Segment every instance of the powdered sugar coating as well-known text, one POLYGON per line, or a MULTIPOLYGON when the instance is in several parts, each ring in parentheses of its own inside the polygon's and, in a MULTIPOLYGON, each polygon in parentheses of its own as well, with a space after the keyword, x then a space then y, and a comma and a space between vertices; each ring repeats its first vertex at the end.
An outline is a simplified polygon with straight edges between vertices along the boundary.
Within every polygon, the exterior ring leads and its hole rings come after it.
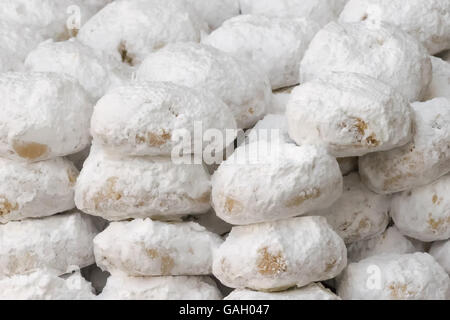
POLYGON ((95 298, 91 284, 88 282, 77 272, 64 279, 58 276, 58 274, 51 270, 37 270, 31 273, 23 275, 15 275, 8 277, 0 278, 0 299, 3 300, 89 300, 95 298))
POLYGON ((436 57, 431 56, 430 58, 432 63, 433 76, 426 95, 426 100, 430 100, 434 98, 440 97, 444 97, 450 100, 450 63, 446 61, 436 57))
POLYGON ((331 228, 323 217, 301 217, 273 222, 234 227, 225 241, 214 254, 213 273, 224 285, 234 288, 246 288, 263 291, 281 291, 296 285, 301 287, 313 282, 333 278, 342 271, 346 264, 346 249, 343 241, 331 228))
POLYGON ((426 50, 416 39, 394 26, 384 23, 368 21, 357 23, 341 23, 331 22, 316 34, 304 56, 300 68, 300 82, 304 83, 331 71, 352 72, 365 74, 386 83, 401 93, 410 101, 418 101, 423 97, 431 80, 432 75, 430 59, 426 50))
POLYGON ((278 142, 296 144, 289 136, 286 116, 283 114, 267 114, 262 120, 258 121, 254 127, 246 132, 246 142, 249 143, 255 142, 259 140, 265 140, 272 143, 278 142))
POLYGON ((343 22, 357 22, 366 20, 381 21, 395 25, 403 30, 413 36, 425 46, 431 54, 438 53, 446 49, 450 49, 450 2, 446 0, 410 0, 406 2, 402 0, 350 0, 342 11, 339 20, 343 22))
POLYGON ((108 56, 100 54, 94 54, 93 50, 74 39, 61 42, 54 42, 51 40, 41 43, 38 47, 29 53, 25 61, 25 66, 28 70, 40 72, 51 72, 67 74, 78 80, 84 89, 93 97, 97 100, 111 87, 117 86, 126 81, 127 73, 123 65, 112 59, 108 56))
POLYGON ((445 269, 448 274, 450 274, 450 240, 445 240, 447 241, 442 241, 434 242, 431 247, 429 251, 429 254, 433 256, 440 265, 445 269))
POLYGON ((348 0, 266 0, 240 0, 242 14, 250 14, 283 17, 304 17, 312 19, 322 26, 336 19, 348 0))
POLYGON ((220 300, 222 296, 212 279, 201 276, 178 276, 156 277, 130 277, 123 275, 112 275, 108 280, 103 292, 97 297, 102 300, 220 300))
POLYGON ((332 155, 339 157, 360 156, 372 152, 388 150, 404 145, 411 140, 411 109, 407 100, 389 86, 366 75, 353 73, 332 72, 326 75, 322 75, 315 79, 295 88, 288 103, 286 113, 289 135, 297 144, 323 144, 332 155))
POLYGON ((383 232, 386 228, 389 222, 390 197, 385 195, 380 195, 371 191, 364 186, 361 181, 358 173, 353 173, 343 178, 343 195, 330 207, 326 209, 312 212, 311 215, 320 215, 325 217, 330 225, 344 240, 347 244, 373 237, 383 232))
POLYGON ((164 219, 172 219, 184 215, 207 212, 210 208, 210 194, 211 188, 210 177, 203 165, 191 164, 174 164, 170 158, 158 157, 124 157, 112 155, 108 155, 100 148, 93 145, 91 153, 86 161, 77 181, 75 196, 75 203, 80 210, 93 215, 100 216, 111 221, 150 217, 164 219))
POLYGON ((24 163, 11 160, 4 158, 0 158, 0 223, 5 223, 15 220, 21 220, 25 218, 50 216, 54 214, 72 209, 75 207, 73 199, 74 195, 74 186, 79 173, 72 163, 67 160, 60 158, 32 163, 24 163))
POLYGON ((403 235, 400 232, 396 226, 391 226, 383 232, 383 233, 369 239, 358 241, 353 243, 347 247, 348 257, 349 262, 356 262, 369 257, 384 254, 403 254, 415 252, 419 250, 414 246, 413 242, 403 235))
POLYGON ((338 295, 345 300, 443 300, 448 299, 450 290, 450 281, 449 277, 444 270, 429 254, 423 253, 415 253, 399 255, 381 255, 368 258, 356 263, 350 263, 338 279, 338 295))
MULTIPOLYGON (((111 90, 96 103, 91 121, 91 133, 96 143, 109 150, 126 155, 171 155, 172 150, 176 147, 181 149, 186 142, 177 138, 177 133, 188 132, 192 141, 190 151, 183 148, 183 152, 189 154, 194 152, 195 145, 203 144, 204 149, 208 147, 217 151, 223 151, 226 141, 218 141, 212 143, 203 142, 203 133, 211 129, 218 130, 225 138, 227 129, 236 130, 236 122, 227 105, 211 93, 179 86, 172 83, 152 82, 134 82, 127 85, 111 90), (195 131, 196 123, 201 123, 203 132, 198 136, 195 131)), ((234 137, 228 141, 228 145, 234 141, 234 137)))
POLYGON ((111 274, 122 273, 132 276, 192 275, 206 275, 211 274, 212 259, 213 253, 222 242, 221 238, 217 235, 208 231, 203 227, 193 222, 167 223, 157 221, 137 219, 130 222, 113 222, 94 239, 94 251, 97 265, 103 270, 108 270, 111 274))
POLYGON ((18 222, 14 221, 0 226, 0 274, 7 276, 18 274, 24 274, 36 269, 53 269, 62 274, 66 273, 71 266, 86 267, 94 262, 93 245, 93 239, 98 232, 90 217, 76 211, 38 219, 28 219, 18 222))
POLYGON ((328 289, 324 288, 320 283, 313 283, 309 285, 301 288, 292 289, 287 291, 279 292, 262 292, 254 291, 246 289, 237 289, 224 298, 224 300, 340 300, 340 298, 333 293, 328 289))
POLYGON ((414 114, 414 132, 412 142, 402 147, 388 151, 376 153, 372 153, 360 158, 359 163, 359 171, 363 182, 373 191, 379 193, 393 193, 407 190, 431 183, 450 171, 450 150, 448 143, 450 136, 450 100, 443 98, 438 98, 422 103, 412 103, 414 114))
POLYGON ((231 54, 243 60, 251 61, 262 71, 268 76, 273 89, 294 85, 298 83, 300 62, 311 40, 320 28, 318 24, 311 20, 300 18, 273 18, 255 15, 241 15, 228 20, 219 28, 214 31, 202 41, 204 43, 231 54))
POLYGON ((239 0, 186 0, 194 9, 203 20, 208 23, 210 29, 215 29, 219 27, 224 21, 240 14, 239 0))
POLYGON ((267 77, 258 70, 255 65, 247 61, 242 61, 209 45, 190 43, 178 43, 169 45, 162 49, 149 55, 137 71, 137 79, 147 81, 167 81, 205 91, 209 91, 224 101, 229 107, 235 118, 239 128, 248 128, 254 125, 265 113, 271 99, 270 85, 267 77))
POLYGON ((92 103, 87 94, 75 80, 65 75, 50 73, 16 73, 0 73, 0 97, 2 104, 0 111, 0 156, 15 160, 28 161, 43 160, 75 153, 86 147, 89 142, 89 121, 92 111, 92 103))
POLYGON ((307 145, 298 147, 292 144, 281 144, 269 143, 263 139, 238 148, 227 160, 223 162, 212 178, 212 203, 217 215, 228 223, 242 225, 276 220, 301 215, 311 211, 326 208, 342 195, 342 176, 338 165, 335 159, 326 153, 323 148, 307 145))
POLYGON ((391 215, 396 225, 403 234, 422 241, 430 241, 445 240, 450 238, 450 200, 448 196, 450 192, 450 175, 446 175, 431 184, 413 189, 413 190, 395 194, 392 201, 391 215))
POLYGON ((82 27, 78 34, 78 40, 97 51, 101 51, 113 56, 118 60, 134 66, 140 64, 148 54, 165 46, 169 43, 183 41, 200 41, 201 33, 206 28, 205 24, 183 0, 116 0, 101 10, 82 27))

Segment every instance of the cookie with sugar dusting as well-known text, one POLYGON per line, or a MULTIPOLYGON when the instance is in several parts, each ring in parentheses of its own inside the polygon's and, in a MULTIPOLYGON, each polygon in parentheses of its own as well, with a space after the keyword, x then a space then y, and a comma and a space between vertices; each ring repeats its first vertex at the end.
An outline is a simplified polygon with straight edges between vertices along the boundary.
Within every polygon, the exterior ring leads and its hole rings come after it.
POLYGON ((345 243, 331 228, 323 217, 301 217, 265 223, 234 227, 224 242, 215 253, 213 264, 213 274, 226 286, 239 289, 246 288, 262 291, 281 291, 296 286, 302 287, 310 283, 333 278, 340 273, 347 263, 345 243))

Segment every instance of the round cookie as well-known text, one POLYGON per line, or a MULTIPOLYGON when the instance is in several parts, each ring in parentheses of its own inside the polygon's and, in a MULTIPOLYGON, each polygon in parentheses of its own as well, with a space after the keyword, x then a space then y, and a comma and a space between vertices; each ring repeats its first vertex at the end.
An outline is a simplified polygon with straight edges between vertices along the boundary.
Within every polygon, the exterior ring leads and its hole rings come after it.
POLYGON ((272 89, 276 89, 290 86, 298 84, 299 72, 300 63, 307 48, 314 35, 319 31, 320 27, 313 21, 302 18, 272 18, 263 16, 251 15, 241 15, 228 20, 219 28, 214 31, 201 42, 212 46, 218 49, 236 56, 242 60, 252 61, 256 66, 268 76, 272 89))
POLYGON ((345 245, 341 238, 334 232, 323 217, 301 217, 254 225, 234 227, 225 241, 215 253, 213 264, 213 274, 226 286, 234 288, 246 288, 263 291, 282 291, 288 288, 296 286, 302 287, 310 283, 333 278, 341 272, 347 263, 345 245))
POLYGON ((415 254, 391 255, 381 255, 368 258, 356 263, 350 263, 344 271, 338 278, 338 295, 345 300, 447 300, 450 287, 450 281, 449 277, 442 267, 428 254, 424 253, 413 253, 415 254))
POLYGON ((137 80, 148 81, 166 81, 205 91, 210 91, 227 104, 235 118, 239 128, 250 128, 264 115, 271 99, 271 93, 269 80, 252 62, 240 60, 209 45, 190 43, 178 43, 169 45, 162 49, 149 55, 138 69, 136 74, 137 80))
POLYGON ((326 209, 309 213, 312 215, 317 215, 324 216, 332 227, 344 240, 346 244, 370 238, 382 233, 386 228, 389 222, 390 197, 385 195, 380 195, 373 192, 363 185, 357 172, 351 174, 343 178, 343 194, 332 206, 326 209))
POLYGON ((360 156, 372 152, 389 150, 407 144, 411 139, 411 128, 412 124, 410 104, 404 97, 389 86, 373 78, 362 74, 339 72, 332 73, 320 76, 294 89, 287 106, 286 116, 288 120, 288 129, 290 137, 298 144, 323 144, 332 155, 340 157, 360 156))
POLYGON ((293 289, 281 292, 261 292, 245 289, 237 289, 232 292, 223 299, 225 300, 340 300, 340 298, 333 293, 328 289, 324 288, 322 284, 318 283, 313 283, 309 285, 301 288, 293 289))
POLYGON ((383 233, 369 239, 358 241, 351 244, 347 247, 348 257, 349 262, 357 262, 366 258, 382 254, 403 254, 412 253, 419 251, 411 240, 401 234, 396 226, 391 226, 383 232, 383 233))
POLYGON ((434 98, 444 97, 450 100, 450 63, 437 57, 430 56, 432 64, 433 76, 426 95, 426 100, 430 100, 434 98))
POLYGON ((220 218, 231 224, 242 225, 277 220, 305 214, 313 210, 323 209, 328 207, 342 195, 342 176, 336 160, 325 152, 324 148, 308 145, 299 146, 283 143, 269 143, 264 140, 260 140, 240 147, 226 160, 222 163, 212 178, 212 203, 216 213, 220 218))
POLYGON ((79 209, 92 215, 99 216, 111 221, 133 218, 144 218, 149 217, 169 220, 185 215, 199 213, 206 213, 211 207, 209 202, 211 189, 210 177, 205 168, 200 164, 174 164, 170 158, 162 157, 124 157, 106 154, 103 150, 93 145, 91 153, 86 161, 77 181, 75 196, 75 203, 79 209))
POLYGON ((242 14, 250 14, 281 17, 304 17, 312 19, 322 26, 333 20, 336 20, 339 14, 344 7, 347 0, 284 0, 240 0, 242 14))
POLYGON ((0 156, 14 160, 29 161, 39 161, 75 153, 85 148, 90 143, 89 130, 89 122, 92 112, 92 103, 87 94, 82 88, 77 81, 65 75, 50 73, 33 72, 29 73, 17 73, 11 72, 0 74, 0 99, 2 103, 0 110, 0 156))
POLYGON ((73 209, 75 205, 73 200, 75 183, 79 172, 70 161, 60 158, 32 163, 24 163, 0 157, 0 223, 6 223, 10 221, 34 217, 43 217, 52 215, 61 212, 73 209))
POLYGON ((24 275, 14 275, 7 277, 0 278, 0 299, 3 300, 90 300, 95 298, 91 284, 88 282, 77 272, 64 279, 58 276, 58 274, 51 270, 44 270, 40 269, 24 275))
POLYGON ((434 242, 431 247, 429 251, 429 254, 433 256, 436 260, 445 270, 449 275, 450 273, 450 240, 445 240, 447 241, 442 241, 434 242))
POLYGON ((450 175, 446 175, 431 184, 393 195, 391 214, 395 224, 403 234, 416 239, 427 242, 441 240, 445 240, 450 238, 450 200, 449 196, 450 190, 450 175))
POLYGON ((94 263, 93 240, 98 231, 92 219, 88 216, 76 211, 72 211, 67 213, 39 219, 28 219, 18 222, 14 221, 0 226, 0 275, 9 276, 17 274, 25 274, 37 269, 53 269, 60 274, 66 273, 69 267, 75 266, 84 267, 94 263))
POLYGON ((114 57, 118 60, 133 66, 140 64, 148 54, 163 47, 172 42, 189 41, 199 42, 202 31, 206 29, 206 24, 198 17, 189 5, 183 0, 116 0, 106 6, 82 26, 77 37, 83 43, 97 51, 104 52, 114 57))
POLYGON ((100 99, 95 106, 91 121, 91 131, 94 141, 108 151, 125 155, 132 155, 169 156, 175 150, 179 149, 185 154, 190 154, 199 149, 221 151, 235 140, 236 123, 227 105, 210 93, 188 88, 171 83, 157 82, 133 82, 133 83, 113 89, 100 99), (213 142, 204 141, 204 137, 208 131, 217 131, 223 139, 219 139, 213 142), (190 141, 178 140, 180 134, 183 138, 187 134, 190 141), (226 136, 227 129, 234 133, 231 138, 226 136), (200 129, 200 134, 196 133, 200 129))
POLYGON ((446 49, 450 49, 450 2, 447 0, 410 0, 406 2, 403 0, 350 0, 346 5, 341 14, 339 19, 341 22, 378 21, 389 23, 400 28, 414 37, 424 45, 428 50, 430 54, 436 54, 446 49))
POLYGON ((332 71, 351 72, 365 74, 386 83, 401 93, 410 101, 417 101, 424 97, 432 76, 432 69, 430 59, 426 50, 416 39, 396 27, 389 24, 368 21, 357 23, 341 23, 331 22, 316 34, 304 56, 300 66, 300 82, 304 83, 332 71))
POLYGON ((228 19, 240 14, 240 9, 239 0, 186 0, 194 9, 201 18, 209 25, 210 29, 215 29, 219 27, 222 23, 228 19))
POLYGON ((93 97, 97 100, 111 87, 117 86, 123 83, 127 77, 127 72, 123 65, 112 59, 108 56, 100 54, 94 54, 92 49, 74 39, 61 42, 46 41, 42 43, 29 53, 25 61, 25 66, 27 70, 42 72, 50 72, 67 74, 78 80, 84 89, 93 97))
POLYGON ((94 239, 94 251, 97 264, 102 270, 106 270, 112 274, 123 273, 132 276, 201 275, 211 274, 212 259, 213 253, 223 241, 218 235, 208 231, 203 227, 193 222, 167 223, 157 221, 137 219, 130 222, 113 222, 94 239))
POLYGON ((106 286, 98 297, 101 300, 220 300, 222 296, 214 282, 211 278, 200 276, 178 276, 156 277, 129 277, 125 275, 113 275, 108 278, 106 286))
POLYGON ((412 104, 414 124, 413 140, 405 146, 388 151, 368 154, 359 159, 359 171, 363 182, 374 192, 388 194, 408 190, 431 183, 450 171, 450 150, 447 145, 450 138, 450 100, 443 98, 438 98, 422 103, 417 102, 412 104))

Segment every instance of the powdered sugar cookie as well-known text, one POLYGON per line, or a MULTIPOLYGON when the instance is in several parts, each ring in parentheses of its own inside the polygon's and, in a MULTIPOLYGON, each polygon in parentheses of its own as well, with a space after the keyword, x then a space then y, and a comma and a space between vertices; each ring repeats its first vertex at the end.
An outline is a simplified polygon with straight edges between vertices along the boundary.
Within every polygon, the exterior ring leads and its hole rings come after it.
POLYGON ((112 275, 108 280, 103 292, 99 295, 99 299, 104 300, 220 300, 222 296, 219 291, 213 280, 207 277, 197 276, 183 276, 151 277, 130 277, 123 275, 112 275))
POLYGON ((225 241, 215 253, 213 265, 213 274, 226 286, 234 288, 247 288, 264 291, 281 291, 296 285, 300 287, 313 282, 332 278, 342 271, 346 264, 346 249, 343 241, 331 228, 323 217, 301 217, 254 225, 234 227, 225 241))
POLYGON ((415 254, 391 255, 381 255, 368 258, 356 263, 351 263, 338 278, 338 295, 345 300, 447 300, 450 286, 450 281, 449 277, 444 270, 429 254, 423 253, 413 253, 415 254))
POLYGON ((170 83, 154 82, 134 82, 128 85, 111 90, 96 103, 91 121, 91 133, 96 143, 103 146, 107 150, 126 155, 149 155, 154 156, 161 155, 170 156, 175 147, 184 153, 189 154, 194 153, 197 144, 204 149, 221 151, 235 140, 236 123, 227 105, 211 93, 192 89, 170 83), (223 138, 214 142, 203 141, 204 133, 213 129, 219 132, 223 138), (189 134, 190 141, 179 140, 177 134, 189 134), (225 142, 227 128, 234 134, 225 142), (197 134, 196 126, 200 126, 201 134, 197 134), (189 141, 189 149, 185 144, 189 141))
POLYGON ((413 36, 425 46, 431 54, 434 54, 450 48, 450 23, 449 19, 450 11, 450 2, 446 0, 414 0, 406 2, 402 0, 350 0, 342 11, 339 20, 343 22, 355 22, 368 20, 381 21, 395 25, 403 30, 413 36))
POLYGON ((386 83, 401 93, 410 101, 417 101, 424 97, 432 76, 430 59, 426 50, 416 39, 396 27, 389 24, 370 21, 366 21, 358 23, 341 23, 331 22, 316 34, 304 56, 300 68, 300 83, 309 81, 331 71, 352 72, 365 74, 386 83))
POLYGON ((89 143, 89 121, 92 111, 92 104, 87 94, 75 80, 67 76, 53 73, 11 73, 0 74, 0 98, 2 102, 2 108, 0 108, 0 156, 15 160, 28 161, 43 160, 75 153, 86 147, 89 143))
POLYGON ((211 92, 224 101, 230 108, 240 128, 248 128, 254 125, 265 113, 271 98, 270 84, 266 76, 259 71, 252 63, 240 60, 228 54, 207 45, 192 43, 179 43, 170 45, 148 56, 137 71, 137 79, 145 81, 167 81, 193 88, 211 92))
POLYGON ((71 266, 86 267, 94 262, 93 239, 98 232, 90 217, 76 211, 67 213, 39 219, 28 219, 18 222, 14 221, 0 226, 0 274, 7 276, 18 274, 25 274, 36 269, 53 269, 60 274, 66 273, 71 266))
POLYGON ((389 86, 366 75, 353 73, 333 72, 315 79, 295 88, 292 93, 287 106, 286 116, 288 120, 288 129, 290 137, 298 144, 310 143, 315 144, 324 144, 330 153, 338 157, 360 156, 371 152, 388 150, 404 145, 411 140, 411 108, 407 100, 389 86))
POLYGON ((94 239, 94 251, 97 265, 104 270, 108 270, 111 274, 124 273, 131 276, 191 275, 206 275, 211 274, 212 258, 213 253, 223 241, 218 235, 208 231, 203 227, 193 222, 167 223, 157 221, 137 219, 130 222, 113 222, 94 239))
POLYGON ((330 225, 344 240, 347 244, 373 237, 383 232, 386 228, 389 222, 390 197, 385 195, 380 195, 373 192, 363 185, 357 172, 349 175, 344 177, 343 182, 343 195, 329 208, 311 213, 311 215, 320 215, 325 217, 330 225))
POLYGON ((148 54, 163 47, 169 43, 183 41, 200 41, 201 31, 206 29, 206 24, 195 14, 191 7, 181 0, 117 0, 107 5, 88 21, 80 30, 77 38, 83 43, 97 51, 104 52, 113 56, 118 60, 133 66, 140 64, 148 54))
POLYGON ((392 193, 407 190, 431 183, 450 171, 450 150, 447 145, 450 138, 450 100, 443 98, 438 98, 422 103, 412 103, 414 114, 414 132, 412 142, 402 147, 388 151, 369 154, 359 159, 359 171, 363 182, 372 190, 378 193, 392 193))
POLYGON ((317 22, 322 26, 331 21, 336 19, 348 0, 298 0, 240 0, 242 14, 250 14, 271 16, 284 17, 307 17, 317 22))
POLYGON ((0 299, 3 300, 89 300, 95 298, 91 285, 77 272, 64 279, 59 277, 57 273, 51 270, 37 270, 28 274, 20 275, 16 275, 0 278, 0 299))
POLYGON ((329 206, 342 195, 342 176, 337 161, 322 148, 308 145, 298 147, 292 144, 277 144, 261 140, 240 147, 225 161, 221 165, 212 178, 212 201, 216 214, 222 219, 229 223, 242 225, 275 220, 301 215, 311 211, 325 208, 329 206))
POLYGON ((279 292, 261 292, 245 289, 236 289, 223 300, 340 300, 340 298, 333 293, 328 289, 324 288, 320 283, 313 283, 309 285, 301 288, 292 289, 287 291, 279 292))
POLYGON ((204 43, 231 54, 241 59, 254 62, 256 66, 268 76, 273 89, 281 88, 298 84, 300 62, 310 42, 319 29, 319 25, 313 21, 302 18, 275 18, 253 15, 241 15, 228 20, 219 28, 214 31, 202 41, 204 43))
POLYGON ((392 202, 391 215, 396 225, 403 234, 422 241, 428 241, 445 240, 450 238, 450 200, 448 196, 450 189, 450 176, 446 175, 431 184, 400 193, 394 194, 392 202))
POLYGON ((0 158, 0 223, 7 223, 8 221, 21 220, 25 218, 50 216, 54 214, 72 209, 75 207, 73 199, 75 182, 79 173, 72 163, 61 158, 57 158, 49 160, 32 163, 24 163, 11 160, 4 158, 0 158))
POLYGON ((210 195, 211 187, 209 175, 201 164, 174 164, 170 158, 158 157, 124 157, 104 154, 104 151, 94 145, 77 181, 75 196, 75 203, 80 210, 93 215, 100 216, 108 220, 125 220, 131 218, 144 218, 148 217, 164 219, 173 219, 184 215, 207 212, 210 208, 210 195))

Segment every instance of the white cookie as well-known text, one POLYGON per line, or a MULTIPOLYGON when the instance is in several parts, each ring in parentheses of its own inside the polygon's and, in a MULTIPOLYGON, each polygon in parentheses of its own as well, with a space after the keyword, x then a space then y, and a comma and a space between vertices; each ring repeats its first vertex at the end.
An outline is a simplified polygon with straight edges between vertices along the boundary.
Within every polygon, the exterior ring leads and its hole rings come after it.
POLYGON ((214 31, 202 41, 204 43, 231 54, 243 60, 251 61, 268 76, 273 89, 281 88, 298 84, 300 62, 310 42, 314 36, 320 29, 319 25, 313 21, 302 18, 291 19, 287 18, 275 18, 253 15, 241 15, 228 20, 220 27, 214 31))
POLYGON ((370 238, 382 233, 386 228, 389 222, 389 211, 391 198, 389 196, 376 194, 363 185, 357 172, 343 177, 343 194, 332 206, 326 209, 309 213, 312 215, 317 215, 324 216, 333 228, 344 240, 346 244, 370 238))
POLYGON ((414 132, 412 142, 402 147, 388 151, 368 154, 359 159, 359 171, 363 182, 372 190, 378 193, 393 193, 411 189, 431 183, 450 171, 450 151, 448 144, 450 137, 450 100, 443 98, 438 98, 422 103, 412 103, 414 114, 414 132))
POLYGON ((77 81, 68 76, 54 73, 11 73, 0 74, 0 99, 2 103, 0 110, 0 156, 15 160, 28 161, 34 161, 43 160, 75 153, 85 148, 89 143, 89 122, 92 112, 92 103, 88 95, 82 88, 77 81))
POLYGON ((107 284, 98 298, 102 300, 220 300, 222 296, 212 279, 201 276, 178 276, 156 277, 130 277, 123 275, 113 275, 108 278, 107 284))
POLYGON ((339 274, 347 263, 345 243, 331 228, 323 217, 301 217, 254 225, 234 227, 225 241, 214 254, 213 273, 224 285, 234 288, 248 288, 263 291, 281 291, 296 285, 301 287, 313 282, 330 279, 339 274))
POLYGON ((318 283, 313 283, 309 285, 301 288, 293 289, 281 292, 261 292, 245 289, 236 289, 223 299, 225 300, 340 300, 340 298, 333 293, 328 289, 324 288, 322 284, 318 283))
POLYGON ((10 222, 0 226, 0 275, 24 274, 36 269, 43 269, 48 268, 56 270, 60 274, 65 274, 71 266, 86 267, 94 262, 93 239, 98 232, 91 218, 77 211, 72 211, 67 213, 39 219, 28 219, 18 222, 10 222))
POLYGON ((80 210, 93 215, 100 216, 110 221, 149 217, 164 219, 171 219, 185 215, 206 212, 210 209, 210 196, 211 188, 210 177, 205 168, 200 164, 174 164, 170 158, 160 157, 124 157, 105 154, 101 148, 93 146, 77 181, 75 196, 75 203, 80 210))
POLYGON ((265 113, 271 99, 270 83, 267 77, 250 62, 240 60, 209 45, 190 43, 178 43, 169 45, 162 49, 149 55, 137 71, 137 79, 145 81, 167 81, 197 89, 211 92, 221 99, 228 105, 240 128, 248 128, 254 125, 265 113))
POLYGON ((49 160, 32 163, 24 163, 11 160, 4 158, 0 158, 0 223, 6 223, 10 221, 34 217, 44 217, 72 209, 75 207, 73 199, 75 182, 79 173, 72 163, 61 158, 57 158, 49 160))
POLYGON ((201 32, 206 28, 206 24, 197 16, 191 7, 186 4, 184 0, 116 0, 105 7, 83 25, 78 34, 78 40, 97 51, 104 52, 113 56, 118 60, 133 66, 137 65, 143 61, 148 54, 163 47, 169 43, 183 41, 200 41, 201 32))
POLYGON ((227 129, 234 133, 236 129, 236 122, 227 105, 211 93, 192 89, 170 83, 156 82, 134 82, 128 85, 116 88, 110 91, 97 102, 91 120, 91 131, 94 141, 109 151, 126 155, 170 156, 176 147, 186 154, 194 153, 197 145, 203 149, 221 151, 230 144, 234 142, 235 134, 229 139, 225 138, 227 129), (205 141, 204 136, 208 130, 214 130, 221 134, 222 141, 217 140, 211 143, 205 141), (191 141, 178 140, 180 133, 183 137, 187 133, 191 141), (197 126, 201 131, 199 135, 196 131, 197 126), (184 144, 189 143, 189 148, 184 144))
POLYGON ((14 275, 7 277, 0 278, 0 299, 3 300, 90 300, 95 298, 91 284, 88 282, 77 272, 64 279, 58 276, 58 274, 51 270, 44 270, 40 269, 30 273, 22 275, 14 275))
POLYGON ((360 156, 372 152, 389 150, 404 145, 411 140, 411 128, 412 124, 410 104, 404 97, 389 86, 373 78, 362 74, 339 72, 332 72, 294 88, 287 106, 286 116, 288 120, 288 129, 290 137, 298 144, 323 144, 332 155, 339 157, 360 156))
POLYGON ((411 254, 401 254, 381 255, 368 258, 356 263, 350 263, 338 279, 338 295, 345 300, 445 300, 449 298, 450 282, 449 277, 442 267, 429 254, 423 253, 415 253, 411 254))
POLYGON ((425 94, 432 77, 431 64, 427 51, 416 39, 396 27, 389 24, 370 21, 365 21, 358 23, 341 23, 331 22, 316 34, 304 56, 300 68, 300 82, 304 83, 331 71, 352 72, 365 74, 386 83, 401 93, 410 101, 420 100, 425 94))
POLYGON ((381 21, 395 25, 403 30, 413 36, 425 46, 431 54, 438 53, 446 49, 450 49, 450 2, 447 0, 409 0, 405 2, 404 0, 350 0, 342 11, 339 20, 343 22, 356 22, 368 20, 377 21, 381 21))
POLYGON ((203 227, 193 222, 167 223, 157 221, 137 219, 130 222, 113 222, 94 239, 94 251, 97 265, 103 270, 108 270, 111 274, 122 273, 132 276, 192 275, 206 275, 211 274, 212 259, 213 253, 223 241, 218 235, 208 231, 203 227))
POLYGON ((450 175, 446 175, 431 184, 416 188, 412 190, 394 194, 392 202, 391 215, 395 224, 403 234, 422 241, 430 241, 445 240, 450 238, 450 175))
POLYGON ((292 144, 283 144, 269 143, 264 140, 260 140, 240 147, 226 160, 222 163, 212 178, 212 203, 216 213, 220 218, 231 224, 243 225, 282 219, 300 215, 328 207, 342 195, 342 176, 336 160, 325 152, 324 148, 308 145, 298 147, 292 144))

